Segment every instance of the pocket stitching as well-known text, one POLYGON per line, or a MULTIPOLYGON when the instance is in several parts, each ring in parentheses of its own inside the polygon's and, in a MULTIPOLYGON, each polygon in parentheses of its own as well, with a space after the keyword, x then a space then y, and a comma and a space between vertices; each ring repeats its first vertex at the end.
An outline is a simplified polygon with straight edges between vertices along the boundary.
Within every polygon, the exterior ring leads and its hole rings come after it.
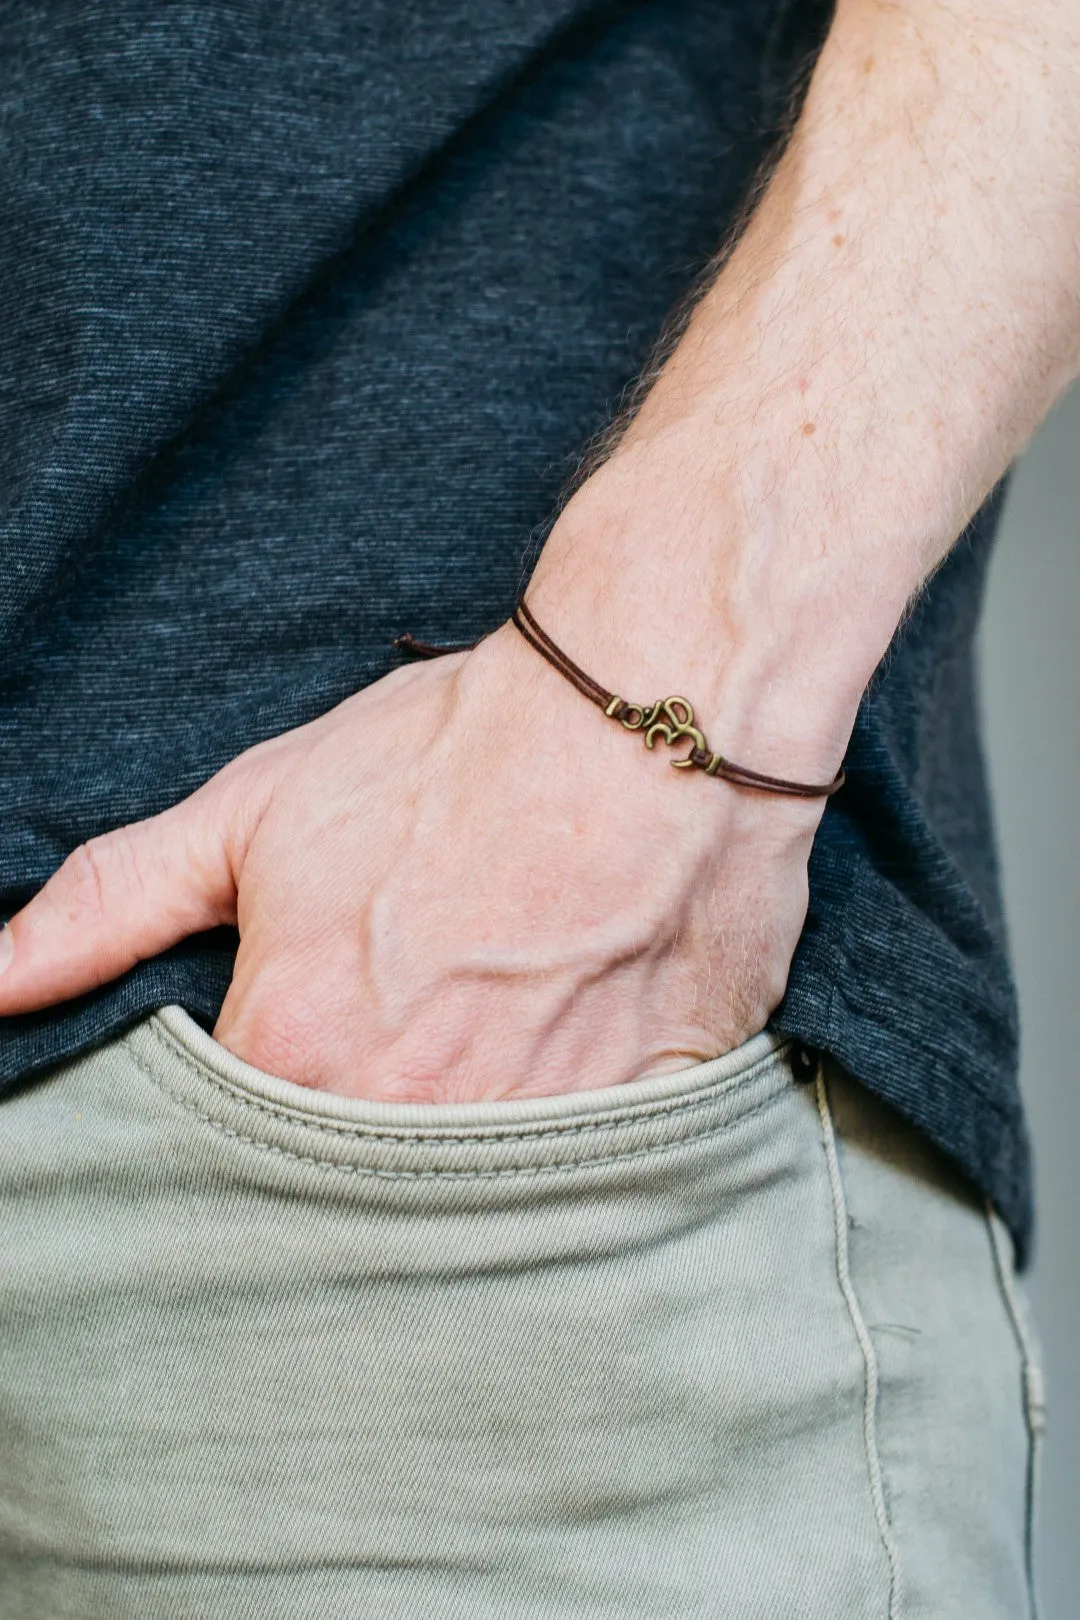
MULTIPOLYGON (((383 1180, 400 1181, 439 1179, 465 1182, 469 1181, 564 1173, 628 1162, 713 1139, 774 1106, 788 1095, 788 1087, 779 1090, 721 1125, 688 1138, 657 1143, 626 1153, 536 1165, 514 1165, 485 1170, 475 1169, 387 1170, 305 1155, 230 1127, 176 1092, 162 1077, 153 1071, 127 1040, 123 1041, 138 1068, 181 1109, 231 1140, 242 1142, 271 1155, 324 1170, 383 1180)), ((263 1106, 258 1099, 238 1097, 245 1105, 274 1114, 292 1124, 301 1123, 305 1129, 326 1130, 339 1134, 339 1127, 299 1121, 281 1110, 263 1106)), ((439 1141, 465 1144, 511 1138, 440 1138, 439 1141)), ((378 1140, 396 1141, 415 1145, 416 1138, 378 1135, 378 1140)), ((614 1129, 615 1125, 585 1126, 569 1134, 580 1135, 589 1130, 614 1129)), ((207 1078, 190 1060, 186 1065, 201 1078, 207 1078)))
MULTIPOLYGON (((468 1145, 487 1143, 531 1142, 617 1130, 635 1122, 665 1119, 714 1103, 721 1096, 735 1096, 773 1064, 779 1065, 791 1043, 787 1043, 760 1059, 744 1072, 718 1081, 689 1096, 668 1098, 654 1105, 642 1104, 638 1113, 624 1113, 613 1118, 572 1121, 538 1130, 527 1124, 507 1129, 485 1128, 448 1135, 432 1127, 413 1132, 320 1117, 308 1117, 242 1088, 200 1063, 177 1042, 170 1032, 151 1022, 146 1030, 201 1083, 208 1084, 233 1102, 302 1129, 332 1136, 362 1138, 413 1146, 468 1145)), ((172 1095, 176 1095, 138 1053, 130 1037, 122 1038, 138 1067, 172 1095)))

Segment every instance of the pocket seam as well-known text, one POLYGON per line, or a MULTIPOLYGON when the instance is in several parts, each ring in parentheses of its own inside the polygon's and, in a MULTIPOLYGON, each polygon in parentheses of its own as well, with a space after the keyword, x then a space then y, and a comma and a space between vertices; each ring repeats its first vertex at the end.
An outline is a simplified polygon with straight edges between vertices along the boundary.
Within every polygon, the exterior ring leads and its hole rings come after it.
MULTIPOLYGON (((145 1027, 161 1047, 184 1066, 200 1083, 208 1084, 226 1098, 256 1112, 300 1128, 336 1137, 364 1139, 414 1146, 469 1145, 488 1143, 527 1143, 625 1128, 628 1124, 665 1119, 715 1103, 719 1096, 734 1097, 771 1066, 781 1064, 792 1043, 786 1043, 754 1062, 746 1071, 725 1077, 692 1094, 661 1099, 655 1105, 641 1104, 636 1111, 593 1120, 577 1118, 557 1125, 538 1128, 527 1122, 505 1129, 486 1127, 447 1134, 436 1127, 411 1131, 319 1116, 311 1117, 265 1098, 214 1072, 185 1049, 168 1030, 153 1021, 145 1027)), ((162 1084, 128 1036, 123 1041, 141 1070, 162 1084)))
MULTIPOLYGON (((782 1101, 794 1084, 782 1086, 751 1107, 709 1130, 672 1141, 661 1141, 629 1152, 532 1165, 512 1165, 481 1169, 436 1168, 428 1170, 386 1169, 306 1155, 231 1127, 177 1092, 164 1077, 154 1071, 127 1038, 123 1042, 136 1066, 155 1086, 185 1112, 222 1135, 278 1157, 323 1169, 382 1180, 403 1181, 438 1179, 463 1182, 562 1173, 628 1162, 716 1138, 782 1101)), ((495 1136, 419 1137, 372 1130, 330 1122, 304 1120, 258 1098, 232 1091, 226 1082, 202 1069, 185 1053, 174 1053, 200 1081, 208 1081, 233 1101, 301 1129, 334 1136, 349 1135, 412 1146, 470 1145, 521 1140, 525 1144, 553 1136, 579 1137, 625 1126, 627 1121, 598 1121, 552 1131, 495 1136)), ((685 1099, 676 1107, 668 1107, 648 1119, 661 1119, 692 1106, 704 1106, 705 1099, 685 1099)), ((763 1061, 737 1080, 734 1093, 767 1065, 763 1061)))

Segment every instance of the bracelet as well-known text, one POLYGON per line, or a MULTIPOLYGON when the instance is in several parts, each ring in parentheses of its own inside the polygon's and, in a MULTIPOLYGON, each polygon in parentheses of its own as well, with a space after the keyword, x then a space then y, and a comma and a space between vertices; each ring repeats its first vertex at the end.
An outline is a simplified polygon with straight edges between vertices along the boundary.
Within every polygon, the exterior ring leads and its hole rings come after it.
MULTIPOLYGON (((694 708, 687 699, 676 694, 647 705, 631 703, 604 688, 569 658, 540 626, 522 596, 517 603, 510 619, 527 642, 579 691, 627 730, 642 733, 646 747, 652 750, 658 737, 670 746, 686 740, 692 745, 685 757, 670 762, 676 769, 694 768, 738 786, 794 797, 830 797, 845 783, 845 773, 842 769, 829 784, 809 784, 777 778, 734 763, 710 748, 701 729, 695 723, 694 708)), ((406 634, 396 638, 394 645, 404 652, 421 657, 434 657, 446 653, 470 650, 476 643, 437 647, 406 634)))

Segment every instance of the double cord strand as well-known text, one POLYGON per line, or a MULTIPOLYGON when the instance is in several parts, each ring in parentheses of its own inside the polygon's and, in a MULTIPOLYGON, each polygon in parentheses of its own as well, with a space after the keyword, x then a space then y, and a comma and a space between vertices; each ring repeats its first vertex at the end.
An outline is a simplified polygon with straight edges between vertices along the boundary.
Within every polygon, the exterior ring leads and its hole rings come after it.
MULTIPOLYGON (((646 746, 652 748, 657 737, 671 745, 685 740, 692 744, 686 757, 670 762, 677 768, 695 767, 737 786, 788 796, 809 798, 832 796, 843 784, 846 776, 842 769, 829 784, 809 784, 784 779, 743 767, 710 750, 699 727, 694 724, 694 711, 687 699, 674 695, 650 705, 633 704, 610 692, 572 660, 541 627, 522 596, 517 602, 510 620, 527 642, 559 673, 608 716, 629 730, 643 732, 646 746)), ((471 649, 476 643, 435 646, 405 634, 395 640, 394 645, 407 654, 425 659, 471 649)))

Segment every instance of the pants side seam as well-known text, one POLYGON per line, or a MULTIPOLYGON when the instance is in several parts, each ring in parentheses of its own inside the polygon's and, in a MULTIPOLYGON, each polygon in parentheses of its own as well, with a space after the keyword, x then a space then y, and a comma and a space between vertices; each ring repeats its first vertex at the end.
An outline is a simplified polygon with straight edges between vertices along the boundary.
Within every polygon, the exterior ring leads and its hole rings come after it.
POLYGON ((1025 1320, 1013 1279, 1008 1249, 1009 1239, 995 1220, 993 1206, 988 1203, 986 1219, 998 1282, 1021 1359, 1024 1414, 1028 1438, 1028 1460, 1026 1488, 1025 1535, 1025 1560, 1031 1620, 1038 1620, 1039 1608, 1036 1584, 1034 1535, 1035 1531, 1037 1484, 1042 1435, 1045 1427, 1045 1397, 1042 1372, 1032 1335, 1025 1320))
POLYGON ((836 1248, 836 1270, 840 1288, 863 1359, 865 1369, 863 1431, 871 1497, 875 1519, 889 1569, 888 1620, 898 1620, 902 1586, 899 1554, 888 1517, 877 1433, 877 1411, 879 1384, 877 1357, 869 1330, 854 1288, 850 1267, 847 1204, 841 1175, 834 1127, 822 1060, 819 1064, 815 1093, 832 1199, 836 1248))

